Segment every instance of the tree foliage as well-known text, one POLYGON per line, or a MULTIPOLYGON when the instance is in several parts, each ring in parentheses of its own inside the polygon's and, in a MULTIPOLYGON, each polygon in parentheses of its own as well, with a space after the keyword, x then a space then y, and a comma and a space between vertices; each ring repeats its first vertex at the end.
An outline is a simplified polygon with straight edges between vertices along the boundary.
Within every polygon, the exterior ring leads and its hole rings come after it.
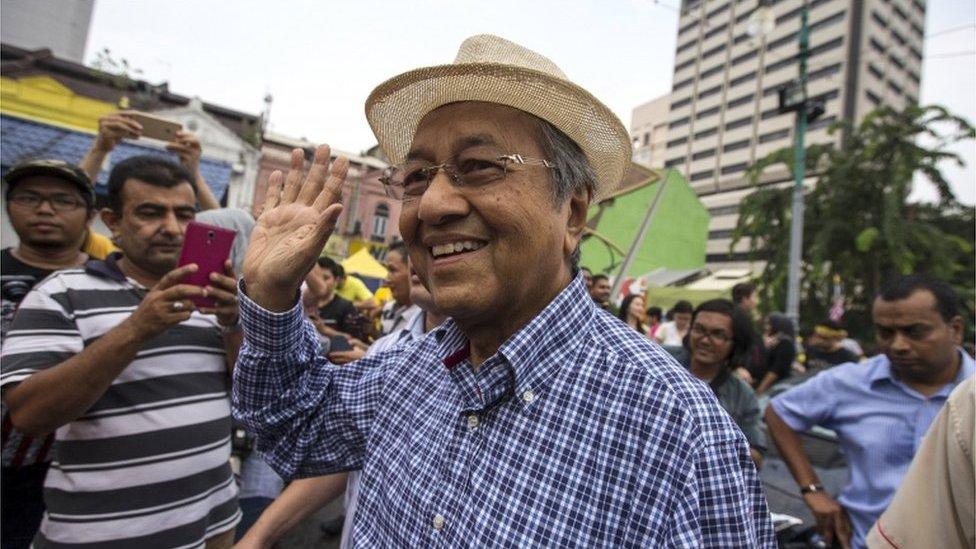
MULTIPOLYGON (((807 147, 806 173, 817 176, 817 185, 806 192, 801 295, 801 327, 807 329, 826 316, 830 307, 834 274, 839 276, 845 290, 845 323, 854 336, 866 341, 871 337, 870 306, 881 285, 895 275, 924 271, 952 282, 964 297, 972 326, 974 210, 959 204, 938 165, 946 160, 962 165, 961 157, 945 149, 951 143, 974 138, 974 126, 940 106, 911 106, 899 111, 884 106, 868 114, 857 128, 839 122, 830 128, 831 135, 843 131, 843 146, 839 148, 827 143, 807 147), (920 172, 935 186, 938 202, 931 204, 908 203, 915 173, 920 172)), ((747 237, 752 257, 768 261, 759 281, 764 305, 769 310, 785 307, 787 282, 792 188, 763 187, 742 201, 732 245, 747 237)), ((773 152, 749 168, 748 176, 756 186, 765 170, 783 163, 792 173, 794 157, 793 147, 773 152)))

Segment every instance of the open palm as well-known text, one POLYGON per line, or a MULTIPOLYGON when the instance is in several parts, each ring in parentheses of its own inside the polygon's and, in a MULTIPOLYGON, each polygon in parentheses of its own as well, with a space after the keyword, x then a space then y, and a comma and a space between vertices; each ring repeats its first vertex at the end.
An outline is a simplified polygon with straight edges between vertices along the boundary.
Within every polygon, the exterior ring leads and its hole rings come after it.
POLYGON ((341 156, 329 167, 330 149, 326 144, 316 148, 314 161, 307 175, 303 171, 303 152, 299 149, 293 150, 290 170, 286 178, 279 170, 270 175, 264 210, 257 220, 244 260, 243 273, 248 296, 264 308, 278 312, 291 308, 302 281, 314 264, 334 228, 342 207, 338 202, 348 168, 348 160, 341 156))

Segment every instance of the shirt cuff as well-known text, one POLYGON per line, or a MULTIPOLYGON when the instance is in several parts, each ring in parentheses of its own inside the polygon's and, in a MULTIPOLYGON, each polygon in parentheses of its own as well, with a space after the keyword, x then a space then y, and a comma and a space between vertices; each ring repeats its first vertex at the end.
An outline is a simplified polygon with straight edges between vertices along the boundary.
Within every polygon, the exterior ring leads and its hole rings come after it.
POLYGON ((242 277, 238 283, 238 293, 240 312, 240 323, 243 330, 244 340, 249 346, 258 351, 269 353, 281 352, 290 348, 296 344, 302 339, 304 332, 303 326, 304 322, 303 311, 300 300, 296 299, 295 305, 289 311, 279 312, 273 312, 265 309, 249 298, 246 293, 244 281, 242 277))

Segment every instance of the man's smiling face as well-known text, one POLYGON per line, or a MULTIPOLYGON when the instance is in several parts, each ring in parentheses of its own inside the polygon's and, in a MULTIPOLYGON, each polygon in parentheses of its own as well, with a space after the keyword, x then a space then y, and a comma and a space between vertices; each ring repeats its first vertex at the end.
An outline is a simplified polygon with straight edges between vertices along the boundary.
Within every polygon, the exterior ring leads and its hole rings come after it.
MULTIPOLYGON (((400 219, 400 231, 409 248, 414 269, 430 290, 438 310, 464 324, 498 324, 502 318, 531 318, 561 290, 570 279, 569 254, 575 249, 582 228, 576 228, 580 214, 572 199, 555 206, 549 170, 537 165, 512 165, 506 176, 478 187, 457 187, 443 169, 438 171, 421 197, 404 203, 400 219)), ((513 154, 545 159, 538 142, 538 121, 526 113, 504 106, 473 101, 444 105, 425 116, 417 130, 408 159, 434 164, 449 163, 467 172, 490 166, 502 155, 513 154)), ((585 199, 581 210, 585 218, 585 199)))

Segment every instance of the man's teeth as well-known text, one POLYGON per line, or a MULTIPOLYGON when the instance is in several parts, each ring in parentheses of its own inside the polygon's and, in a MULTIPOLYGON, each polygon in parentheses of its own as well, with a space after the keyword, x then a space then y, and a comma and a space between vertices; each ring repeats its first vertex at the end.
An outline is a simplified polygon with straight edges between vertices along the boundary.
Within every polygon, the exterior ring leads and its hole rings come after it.
POLYGON ((482 243, 471 241, 459 241, 459 242, 436 245, 431 248, 432 255, 436 257, 458 253, 465 251, 471 251, 479 249, 485 245, 482 243))

